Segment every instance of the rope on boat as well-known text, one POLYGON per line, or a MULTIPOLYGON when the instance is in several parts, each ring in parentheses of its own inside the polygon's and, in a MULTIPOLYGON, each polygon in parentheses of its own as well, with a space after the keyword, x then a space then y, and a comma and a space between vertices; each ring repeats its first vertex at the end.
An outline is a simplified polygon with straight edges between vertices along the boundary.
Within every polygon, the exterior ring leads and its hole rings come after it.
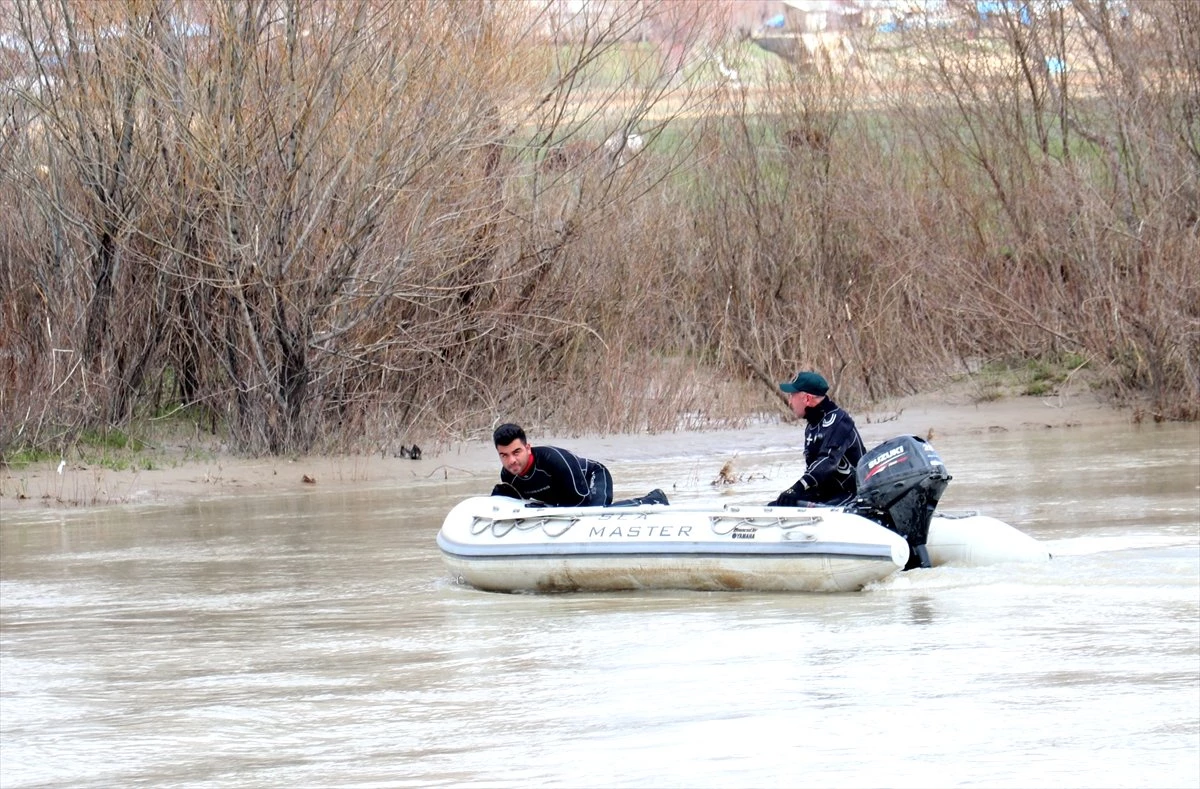
POLYGON ((540 527, 549 537, 556 538, 562 535, 579 521, 579 517, 552 517, 539 515, 533 518, 490 519, 477 516, 473 519, 470 530, 473 537, 491 529, 496 538, 502 538, 515 529, 519 531, 530 531, 540 527), (562 528, 554 532, 548 527, 552 524, 562 524, 562 528))
POLYGON ((799 527, 819 524, 823 519, 819 516, 812 516, 800 518, 793 516, 719 516, 710 516, 710 527, 715 534, 722 536, 730 534, 739 527, 746 527, 763 528, 776 527, 785 531, 799 527), (730 523, 728 528, 719 528, 718 524, 730 523))
MULTIPOLYGON (((540 527, 549 536, 553 538, 559 537, 580 521, 581 515, 571 512, 557 512, 549 508, 547 512, 528 517, 522 516, 494 518, 474 516, 471 527, 471 532, 474 537, 491 527, 496 538, 502 538, 515 528, 522 531, 531 530, 540 527), (556 531, 549 526, 560 523, 564 525, 556 531)), ((612 520, 643 520, 653 513, 631 510, 627 511, 588 513, 587 518, 602 521, 612 520)))
MULTIPOLYGON (((490 518, 474 516, 470 529, 472 536, 478 536, 490 528, 495 538, 502 538, 515 529, 521 531, 529 531, 541 528, 550 538, 556 538, 564 534, 581 520, 581 515, 547 512, 531 517, 490 518)), ((820 515, 802 517, 791 515, 723 515, 709 515, 710 528, 716 536, 727 536, 739 528, 778 528, 786 533, 792 529, 819 524, 823 519, 820 515)), ((644 519, 651 513, 631 511, 621 512, 589 514, 589 519, 600 520, 644 519)), ((804 539, 809 540, 816 539, 815 535, 806 532, 804 539)))

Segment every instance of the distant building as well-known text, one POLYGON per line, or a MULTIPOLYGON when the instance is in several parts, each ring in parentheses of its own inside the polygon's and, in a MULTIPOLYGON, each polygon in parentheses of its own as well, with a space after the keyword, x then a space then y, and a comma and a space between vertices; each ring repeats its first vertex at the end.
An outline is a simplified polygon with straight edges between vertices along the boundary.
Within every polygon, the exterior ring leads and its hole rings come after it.
POLYGON ((863 10, 858 3, 841 0, 782 0, 786 31, 798 33, 811 33, 846 30, 859 27, 863 24, 863 10))

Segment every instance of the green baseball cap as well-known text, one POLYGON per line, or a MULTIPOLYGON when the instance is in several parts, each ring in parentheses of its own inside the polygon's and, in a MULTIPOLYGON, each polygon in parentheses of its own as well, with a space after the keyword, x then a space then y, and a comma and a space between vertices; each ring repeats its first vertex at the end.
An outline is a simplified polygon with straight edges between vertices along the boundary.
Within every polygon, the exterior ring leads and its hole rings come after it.
POLYGON ((783 392, 790 393, 803 392, 818 396, 825 396, 829 389, 829 384, 823 376, 813 371, 801 371, 790 381, 779 384, 783 392))

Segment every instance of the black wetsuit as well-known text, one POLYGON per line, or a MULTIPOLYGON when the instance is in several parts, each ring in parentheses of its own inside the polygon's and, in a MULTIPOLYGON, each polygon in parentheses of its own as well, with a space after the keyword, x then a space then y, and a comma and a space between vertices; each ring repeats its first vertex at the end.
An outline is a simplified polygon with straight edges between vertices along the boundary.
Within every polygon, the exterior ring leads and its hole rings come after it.
POLYGON ((851 417, 827 397, 816 406, 806 409, 805 446, 806 471, 802 477, 768 506, 801 506, 806 503, 843 504, 852 500, 856 492, 855 468, 865 451, 863 442, 851 417))
POLYGON ((552 506, 606 506, 612 503, 612 478, 607 468, 598 462, 577 456, 566 450, 550 446, 535 446, 530 449, 533 461, 527 472, 519 477, 502 468, 500 475, 502 482, 493 488, 492 495, 534 500, 552 506))

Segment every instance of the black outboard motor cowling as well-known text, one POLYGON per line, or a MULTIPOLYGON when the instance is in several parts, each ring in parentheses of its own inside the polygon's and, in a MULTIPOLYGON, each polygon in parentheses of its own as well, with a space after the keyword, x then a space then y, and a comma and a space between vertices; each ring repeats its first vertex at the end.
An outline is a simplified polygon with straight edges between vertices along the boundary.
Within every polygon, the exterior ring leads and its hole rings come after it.
POLYGON ((931 518, 948 483, 952 479, 938 454, 926 440, 912 435, 902 435, 891 439, 868 451, 856 466, 857 494, 853 507, 859 513, 876 521, 903 536, 910 545, 910 559, 905 569, 931 566, 926 545, 931 518))

